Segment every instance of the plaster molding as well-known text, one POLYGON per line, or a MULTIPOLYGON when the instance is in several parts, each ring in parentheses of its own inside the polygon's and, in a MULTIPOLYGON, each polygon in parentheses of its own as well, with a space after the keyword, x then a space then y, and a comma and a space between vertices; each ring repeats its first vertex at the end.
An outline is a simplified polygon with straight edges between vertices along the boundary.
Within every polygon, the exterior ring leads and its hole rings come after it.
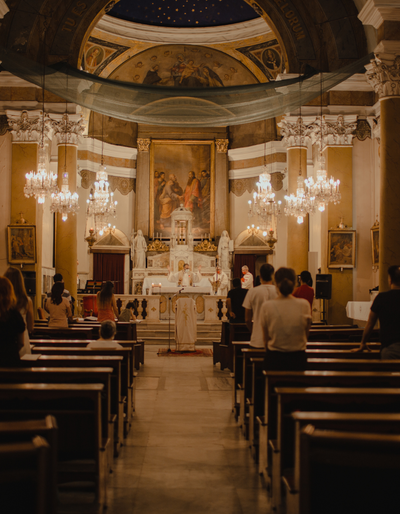
POLYGON ((321 147, 321 139, 322 141, 322 147, 331 146, 352 146, 353 139, 355 134, 354 133, 357 127, 357 115, 324 115, 322 121, 322 139, 321 136, 321 119, 317 118, 314 124, 314 128, 311 134, 312 143, 321 147))
POLYGON ((216 149, 217 153, 225 153, 225 155, 228 151, 229 140, 227 139, 216 139, 215 141, 216 149))
POLYGON ((151 140, 150 138, 137 138, 137 146, 138 152, 149 152, 150 148, 151 140))
POLYGON ((47 140, 51 129, 50 120, 46 114, 43 127, 43 114, 41 110, 28 111, 24 110, 20 111, 11 110, 7 110, 6 113, 13 143, 20 142, 24 142, 36 143, 40 142, 43 132, 47 140))
POLYGON ((371 86, 368 82, 365 74, 361 73, 360 74, 356 74, 329 90, 330 91, 347 91, 354 92, 352 91, 363 92, 372 92, 373 90, 371 86))
POLYGON ((228 161, 238 161, 252 159, 262 157, 265 155, 272 155, 278 153, 284 153, 286 156, 286 149, 282 142, 283 141, 271 141, 253 146, 234 149, 228 149, 228 161))
POLYGON ((121 146, 116 145, 104 142, 104 143, 97 139, 89 137, 84 137, 82 142, 79 146, 79 151, 86 151, 98 154, 115 158, 131 160, 136 160, 138 151, 137 148, 133 148, 121 146))
POLYGON ((363 25, 371 25, 377 30, 385 20, 392 21, 400 21, 400 8, 398 0, 368 0, 359 13, 358 16, 363 25))
POLYGON ((264 19, 258 18, 253 20, 221 27, 182 28, 153 26, 130 22, 105 15, 101 19, 96 25, 96 29, 109 35, 130 40, 130 47, 133 41, 140 41, 144 43, 163 44, 207 45, 211 44, 236 43, 241 40, 254 38, 269 35, 274 36, 272 31, 264 19))
POLYGON ((58 145, 65 144, 78 145, 81 137, 85 129, 85 123, 81 114, 69 114, 65 113, 63 114, 51 114, 52 127, 58 145))
POLYGON ((385 54, 385 58, 382 58, 382 54, 373 60, 369 64, 365 66, 367 79, 370 82, 376 93, 378 93, 380 98, 400 96, 400 55, 398 55, 393 59, 389 59, 389 54, 385 54))
POLYGON ((284 116, 278 125, 281 129, 282 140, 286 147, 290 148, 295 147, 307 147, 307 143, 311 142, 311 134, 314 129, 315 118, 309 117, 284 116))
POLYGON ((32 88, 41 89, 40 86, 38 86, 30 82, 20 78, 7 71, 1 71, 0 73, 0 77, 1 87, 28 87, 32 88))
POLYGON ((380 116, 376 117, 377 116, 370 116, 366 118, 371 128, 371 138, 377 140, 379 144, 380 143, 381 129, 381 120, 380 116))
MULTIPOLYGON (((126 178, 136 178, 136 168, 123 167, 110 165, 106 164, 106 171, 109 176, 116 176, 126 178)), ((77 162, 80 169, 85 170, 91 171, 96 173, 99 169, 99 163, 84 159, 80 159, 78 158, 77 162)))
MULTIPOLYGON (((249 168, 229 170, 229 180, 233 180, 251 178, 258 177, 266 171, 263 165, 261 166, 256 166, 249 168)), ((267 165, 268 171, 269 174, 277 173, 286 174, 286 162, 275 162, 267 165)))

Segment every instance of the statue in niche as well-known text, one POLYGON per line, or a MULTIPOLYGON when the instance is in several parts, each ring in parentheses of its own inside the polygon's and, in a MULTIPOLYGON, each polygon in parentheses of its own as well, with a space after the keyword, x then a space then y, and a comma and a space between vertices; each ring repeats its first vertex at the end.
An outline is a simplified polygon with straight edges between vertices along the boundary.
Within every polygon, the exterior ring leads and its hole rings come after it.
POLYGON ((229 244, 230 238, 228 233, 225 229, 222 233, 218 246, 219 265, 223 269, 229 269, 230 265, 229 252, 229 244))
POLYGON ((135 268, 146 268, 146 260, 147 244, 142 232, 143 231, 139 229, 135 238, 134 239, 132 235, 131 246, 131 259, 135 268))

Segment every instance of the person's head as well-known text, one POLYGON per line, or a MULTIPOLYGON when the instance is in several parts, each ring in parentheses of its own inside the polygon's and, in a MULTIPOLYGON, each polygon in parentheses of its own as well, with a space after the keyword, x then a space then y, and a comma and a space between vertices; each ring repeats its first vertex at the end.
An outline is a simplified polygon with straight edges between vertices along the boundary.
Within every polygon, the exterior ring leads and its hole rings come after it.
POLYGON ((221 270, 222 271, 220 266, 216 266, 216 270, 217 274, 221 274, 221 270))
POLYGON ((16 308, 19 310, 27 307, 28 302, 28 298, 23 278, 21 271, 17 268, 9 267, 5 272, 4 276, 9 279, 13 286, 14 291, 17 301, 16 308))
POLYGON ((302 271, 300 274, 300 279, 302 283, 307 285, 310 287, 312 287, 313 283, 312 277, 310 272, 308 271, 302 271))
POLYGON ((206 170, 202 170, 201 173, 202 178, 207 178, 207 172, 206 170))
POLYGON ((296 281, 296 272, 291 268, 280 267, 275 274, 275 279, 276 285, 279 291, 282 295, 286 297, 292 293, 294 289, 296 281))
POLYGON ((388 268, 389 281, 389 285, 391 286, 400 287, 400 266, 396 265, 393 265, 388 268))
POLYGON ((170 174, 169 176, 169 180, 173 182, 173 183, 177 182, 177 179, 175 175, 174 174, 170 174))
POLYGON ((191 185, 191 184, 193 181, 195 177, 195 173, 192 171, 191 170, 188 174, 188 180, 187 185, 191 185))
POLYGON ((11 309, 16 306, 16 299, 14 291, 12 284, 8 278, 4 276, 0 276, 0 317, 11 309))
POLYGON ((106 320, 101 323, 100 330, 100 338, 103 340, 113 340, 117 331, 115 322, 110 320, 106 320))
POLYGON ((233 288, 241 288, 241 282, 240 278, 234 278, 232 282, 233 286, 233 288))
POLYGON ((158 171, 155 171, 154 174, 154 178, 159 178, 159 174, 160 175, 158 171))
POLYGON ((243 265, 245 266, 242 266, 241 271, 242 269, 242 273, 244 276, 247 272, 248 274, 249 269, 247 265, 243 265))
POLYGON ((160 172, 159 175, 160 180, 163 181, 165 180, 165 172, 160 172))
POLYGON ((142 236, 143 234, 141 229, 139 229, 137 233, 138 236, 142 236))
POLYGON ((103 285, 101 290, 99 294, 100 307, 102 307, 106 306, 111 303, 111 300, 113 295, 114 287, 113 282, 109 281, 106 281, 103 285))
POLYGON ((64 286, 63 282, 57 282, 53 284, 51 292, 51 300, 53 304, 57 305, 61 304, 62 300, 62 295, 64 290, 64 286))
POLYGON ((260 268, 260 279, 262 283, 268 283, 272 281, 273 276, 274 272, 274 268, 272 265, 268 263, 264 263, 260 268))
POLYGON ((134 308, 134 303, 133 301, 129 301, 126 305, 126 309, 128 309, 133 310, 134 308))
POLYGON ((189 272, 189 264, 187 263, 186 262, 183 266, 183 270, 185 273, 189 272))
POLYGON ((53 277, 54 284, 55 283, 57 282, 61 282, 64 283, 62 274, 58 273, 56 273, 53 277))

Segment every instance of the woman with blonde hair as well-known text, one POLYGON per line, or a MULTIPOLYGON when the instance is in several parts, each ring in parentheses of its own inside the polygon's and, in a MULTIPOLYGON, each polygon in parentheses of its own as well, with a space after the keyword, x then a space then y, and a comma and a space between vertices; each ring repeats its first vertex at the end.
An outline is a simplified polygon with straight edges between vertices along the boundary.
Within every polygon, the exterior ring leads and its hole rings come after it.
POLYGON ((114 284, 110 281, 106 281, 103 285, 101 291, 97 293, 98 322, 102 322, 106 320, 115 321, 115 318, 118 318, 118 311, 114 294, 114 284))
POLYGON ((17 302, 16 307, 20 313, 26 325, 26 328, 24 334, 24 343, 23 347, 20 351, 21 356, 27 353, 31 353, 29 335, 33 332, 34 326, 33 301, 28 297, 25 286, 23 277, 21 271, 17 268, 9 267, 6 271, 4 275, 12 283, 17 302))
POLYGON ((24 338, 25 324, 21 315, 16 307, 17 301, 12 284, 7 277, 1 276, 0 279, 0 332, 1 336, 0 343, 0 366, 17 366, 20 362, 20 350, 23 346, 24 342, 24 338))

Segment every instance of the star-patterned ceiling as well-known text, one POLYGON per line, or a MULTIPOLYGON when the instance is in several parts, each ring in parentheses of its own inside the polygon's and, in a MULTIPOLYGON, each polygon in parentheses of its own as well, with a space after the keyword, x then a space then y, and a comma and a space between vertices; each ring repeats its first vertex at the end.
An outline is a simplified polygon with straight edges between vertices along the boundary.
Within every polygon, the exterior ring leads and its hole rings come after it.
POLYGON ((257 18, 258 16, 251 6, 243 0, 120 0, 108 14, 117 18, 142 24, 163 26, 170 27, 206 27, 226 25, 247 21, 257 18))

